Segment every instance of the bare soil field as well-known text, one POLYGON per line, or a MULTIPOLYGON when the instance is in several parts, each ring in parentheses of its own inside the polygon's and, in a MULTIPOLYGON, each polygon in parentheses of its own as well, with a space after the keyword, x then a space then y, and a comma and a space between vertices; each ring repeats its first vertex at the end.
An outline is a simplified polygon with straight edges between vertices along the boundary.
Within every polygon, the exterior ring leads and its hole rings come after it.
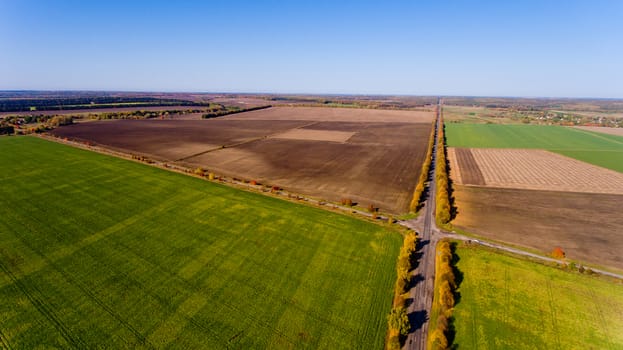
POLYGON ((299 193, 338 202, 341 198, 350 198, 354 201, 365 206, 372 204, 386 211, 397 213, 406 212, 424 157, 431 124, 336 123, 317 123, 304 128, 343 130, 349 130, 355 134, 344 143, 309 140, 294 140, 270 138, 257 142, 248 143, 240 146, 207 153, 185 160, 186 164, 194 166, 205 165, 221 173, 277 185, 299 193))
POLYGON ((208 120, 119 120, 84 123, 59 128, 52 131, 53 135, 89 142, 124 152, 138 154, 169 162, 177 162, 194 167, 200 166, 220 174, 280 186, 292 192, 332 201, 348 198, 366 207, 371 204, 385 211, 397 214, 406 212, 424 159, 433 116, 430 112, 369 110, 345 108, 333 108, 281 107, 242 113, 208 120))
POLYGON ((283 133, 277 134, 271 137, 281 139, 306 140, 336 142, 344 143, 356 133, 354 132, 324 130, 299 129, 293 129, 283 133))
POLYGON ((623 174, 615 171, 603 168, 544 150, 466 148, 458 148, 449 152, 451 167, 458 169, 458 176, 452 173, 453 179, 457 184, 472 185, 484 185, 489 187, 543 190, 595 193, 623 194, 623 174))
POLYGON ((432 123, 434 116, 434 112, 424 111, 390 110, 372 109, 342 108, 305 107, 276 107, 228 116, 225 118, 233 120, 295 120, 318 121, 349 122, 415 123, 432 123))
POLYGON ((583 130, 602 133, 608 134, 610 135, 623 136, 623 128, 603 127, 580 126, 578 126, 574 128, 577 128, 583 130))
POLYGON ((458 227, 488 238, 511 243, 520 246, 536 249, 546 253, 551 252, 554 247, 559 246, 565 251, 570 259, 623 269, 623 216, 619 215, 623 201, 623 195, 524 190, 454 185, 454 193, 458 210, 458 214, 453 224, 458 227))
POLYGON ((221 147, 251 140, 305 125, 307 122, 295 121, 276 121, 272 122, 258 121, 227 120, 223 118, 206 120, 119 120, 101 121, 77 124, 56 129, 51 132, 55 136, 91 142, 123 151, 145 155, 161 160, 172 161, 198 153, 221 147))

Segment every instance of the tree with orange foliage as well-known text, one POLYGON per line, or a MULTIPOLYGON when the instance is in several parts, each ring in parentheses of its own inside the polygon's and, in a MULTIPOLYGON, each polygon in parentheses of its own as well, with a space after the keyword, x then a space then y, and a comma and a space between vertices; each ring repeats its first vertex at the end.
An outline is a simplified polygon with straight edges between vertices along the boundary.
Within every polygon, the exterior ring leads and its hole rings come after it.
POLYGON ((561 247, 555 247, 551 254, 552 257, 557 259, 561 259, 565 258, 566 254, 565 253, 562 249, 561 247))

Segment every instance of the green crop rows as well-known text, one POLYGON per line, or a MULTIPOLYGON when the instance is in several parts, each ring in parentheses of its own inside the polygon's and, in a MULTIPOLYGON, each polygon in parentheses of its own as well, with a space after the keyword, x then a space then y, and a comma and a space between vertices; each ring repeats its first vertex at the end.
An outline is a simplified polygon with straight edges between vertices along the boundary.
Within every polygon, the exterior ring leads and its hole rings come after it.
POLYGON ((234 189, 132 162, 85 151, 31 137, 5 137, 0 139, 0 348, 67 347, 94 348, 290 348, 382 348, 386 331, 386 316, 391 307, 396 257, 403 238, 394 231, 346 216, 234 189))
POLYGON ((514 148, 545 149, 592 164, 618 171, 623 173, 623 137, 558 126, 524 125, 480 124, 448 123, 446 127, 447 142, 449 147, 482 148, 514 148))
POLYGON ((460 349, 532 349, 543 348, 566 349, 619 349, 623 348, 623 285, 573 271, 569 272, 521 259, 496 253, 486 249, 462 245, 457 250, 458 259, 457 267, 463 277, 458 290, 460 298, 454 310, 456 336, 454 342, 460 349))

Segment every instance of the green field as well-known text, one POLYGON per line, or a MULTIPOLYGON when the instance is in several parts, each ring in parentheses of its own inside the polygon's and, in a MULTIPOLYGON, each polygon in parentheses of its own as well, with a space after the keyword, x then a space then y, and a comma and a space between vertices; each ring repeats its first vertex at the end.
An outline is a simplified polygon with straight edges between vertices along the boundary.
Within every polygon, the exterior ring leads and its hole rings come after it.
POLYGON ((619 282, 613 282, 575 272, 569 272, 521 259, 499 254, 483 248, 459 245, 457 252, 459 259, 457 266, 464 278, 459 287, 460 299, 454 310, 456 337, 454 343, 461 349, 623 349, 623 285, 619 282))
POLYGON ((343 215, 214 184, 207 181, 38 139, 33 137, 0 137, 0 344, 0 348, 68 347, 91 348, 261 348, 367 348, 382 349, 386 330, 386 316, 391 308, 397 254, 403 239, 400 234, 380 226, 343 215))
POLYGON ((555 126, 527 125, 479 124, 447 123, 445 127, 448 147, 481 148, 515 148, 544 149, 586 162, 621 172, 623 172, 623 137, 592 132, 567 127, 555 126))

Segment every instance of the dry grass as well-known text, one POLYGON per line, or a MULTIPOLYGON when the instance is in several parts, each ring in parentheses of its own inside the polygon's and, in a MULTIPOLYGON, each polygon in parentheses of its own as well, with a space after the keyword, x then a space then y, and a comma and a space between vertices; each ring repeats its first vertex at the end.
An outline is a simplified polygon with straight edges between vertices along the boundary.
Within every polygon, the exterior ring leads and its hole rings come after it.
POLYGON ((459 149, 448 152, 454 169, 459 169, 460 176, 452 179, 458 184, 475 185, 483 185, 483 183, 474 183, 470 178, 478 179, 481 175, 484 180, 484 185, 490 187, 558 191, 596 193, 623 194, 623 174, 550 152, 541 150, 509 149, 485 149, 474 148, 470 149, 459 149), (462 153, 471 153, 472 161, 463 161, 466 157, 462 153))

